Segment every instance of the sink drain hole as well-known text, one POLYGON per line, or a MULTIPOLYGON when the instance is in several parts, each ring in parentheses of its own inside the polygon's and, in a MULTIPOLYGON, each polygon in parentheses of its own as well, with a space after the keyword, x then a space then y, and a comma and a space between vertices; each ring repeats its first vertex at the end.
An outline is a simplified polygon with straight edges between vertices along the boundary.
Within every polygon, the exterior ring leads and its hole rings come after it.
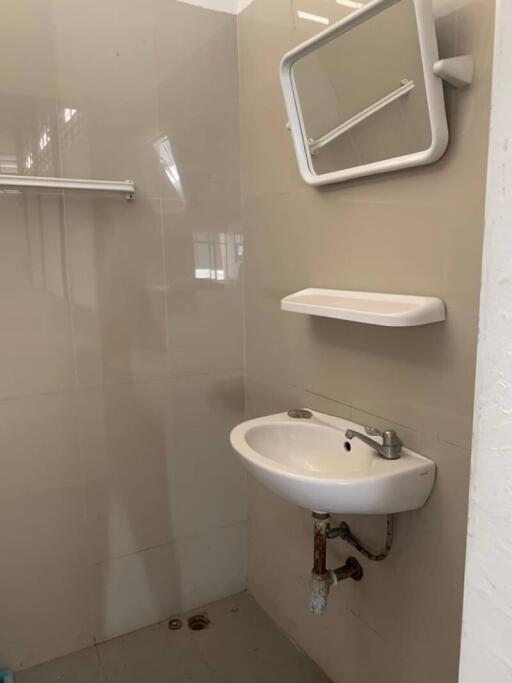
POLYGON ((188 619, 188 626, 190 630, 196 631, 200 631, 205 629, 209 627, 210 623, 211 623, 206 614, 199 614, 193 616, 188 619))
POLYGON ((347 440, 344 444, 344 448, 347 453, 350 453, 352 449, 352 446, 350 442, 348 441, 347 440))

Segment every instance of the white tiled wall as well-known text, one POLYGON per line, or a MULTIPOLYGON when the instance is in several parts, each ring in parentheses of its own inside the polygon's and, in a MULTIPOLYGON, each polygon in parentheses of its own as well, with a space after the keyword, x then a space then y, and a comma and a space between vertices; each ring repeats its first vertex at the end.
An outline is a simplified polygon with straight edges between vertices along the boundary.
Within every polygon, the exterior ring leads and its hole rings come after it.
POLYGON ((56 3, 51 0, 6 0, 2 6, 0 53, 11 65, 0 74, 0 172, 137 180, 137 200, 72 193, 0 192, 0 667, 25 668, 238 591, 246 586, 246 509, 244 476, 229 448, 228 431, 243 418, 242 243, 239 182, 238 85, 235 17, 168 0, 97 0, 56 3))

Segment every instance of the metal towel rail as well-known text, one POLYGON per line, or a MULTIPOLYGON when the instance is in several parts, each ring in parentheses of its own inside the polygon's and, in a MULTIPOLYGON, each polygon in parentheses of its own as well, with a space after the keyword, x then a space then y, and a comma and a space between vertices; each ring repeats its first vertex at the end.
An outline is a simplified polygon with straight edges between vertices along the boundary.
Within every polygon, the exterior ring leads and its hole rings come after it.
POLYGON ((381 99, 377 101, 318 139, 309 141, 309 147, 311 154, 315 155, 321 149, 371 116, 407 94, 415 88, 415 83, 411 80, 404 79, 401 86, 381 99))
POLYGON ((73 190, 106 191, 104 192, 124 193, 129 201, 135 198, 135 184, 133 180, 119 181, 112 181, 90 180, 59 178, 41 177, 17 175, 0 175, 0 187, 12 187, 73 190))

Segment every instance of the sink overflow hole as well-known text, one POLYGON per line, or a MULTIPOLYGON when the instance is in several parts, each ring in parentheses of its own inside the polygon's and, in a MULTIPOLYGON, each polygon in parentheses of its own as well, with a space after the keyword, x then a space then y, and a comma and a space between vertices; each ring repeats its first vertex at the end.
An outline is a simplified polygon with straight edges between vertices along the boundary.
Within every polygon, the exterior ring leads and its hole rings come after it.
POLYGON ((347 440, 344 444, 344 448, 347 453, 350 453, 352 449, 352 446, 350 442, 348 441, 347 440))
POLYGON ((188 620, 188 625, 191 630, 196 631, 200 631, 205 629, 209 626, 211 622, 205 614, 200 614, 192 616, 188 620))

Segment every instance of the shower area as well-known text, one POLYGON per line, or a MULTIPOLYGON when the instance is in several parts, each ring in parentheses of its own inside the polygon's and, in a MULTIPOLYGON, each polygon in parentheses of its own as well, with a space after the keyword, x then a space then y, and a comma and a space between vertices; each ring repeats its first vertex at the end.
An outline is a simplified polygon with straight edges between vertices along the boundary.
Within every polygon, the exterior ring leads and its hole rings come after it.
MULTIPOLYGON (((242 300, 243 242, 240 212, 239 114, 236 16, 168 0, 1 0, 0 50, 5 65, 0 74, 0 174, 78 179, 76 186, 63 189, 1 187, 0 206, 0 669, 24 670, 74 652, 85 651, 60 672, 19 674, 16 680, 101 680, 93 645, 165 620, 166 632, 156 633, 148 646, 158 653, 159 636, 190 649, 183 631, 170 632, 167 619, 245 590, 247 570, 245 479, 228 446, 227 434, 244 417, 242 300), (81 189, 83 179, 135 181, 136 193, 81 189)), ((187 678, 187 665, 179 680, 214 680, 193 656, 198 677, 187 678)), ((131 679, 124 671, 123 680, 145 680, 135 662, 131 679)), ((248 602, 229 606, 244 615, 248 602)))

